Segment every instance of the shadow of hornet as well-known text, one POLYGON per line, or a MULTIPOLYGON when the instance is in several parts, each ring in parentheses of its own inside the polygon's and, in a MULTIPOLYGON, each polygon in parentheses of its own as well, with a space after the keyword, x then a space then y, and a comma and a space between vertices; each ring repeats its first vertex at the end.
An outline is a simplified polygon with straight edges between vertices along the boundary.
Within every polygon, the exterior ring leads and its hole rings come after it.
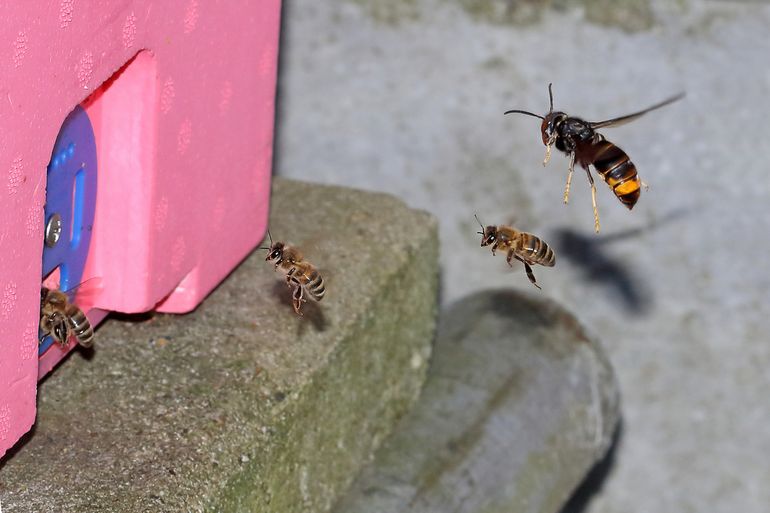
POLYGON ((685 212, 680 209, 666 216, 660 221, 641 228, 604 236, 597 236, 593 233, 583 234, 571 229, 557 229, 550 237, 557 252, 557 258, 564 258, 581 269, 584 279, 604 287, 609 293, 618 297, 623 308, 630 313, 642 315, 649 311, 653 303, 653 293, 642 277, 637 274, 628 263, 621 258, 611 256, 608 252, 606 246, 617 241, 638 237, 651 230, 657 229, 661 225, 683 216, 685 212))
POLYGON ((623 419, 621 418, 614 433, 611 445, 606 455, 600 460, 592 468, 567 502, 558 513, 584 513, 593 499, 600 494, 603 489, 608 477, 614 468, 616 463, 618 449, 622 442, 623 434, 623 419))

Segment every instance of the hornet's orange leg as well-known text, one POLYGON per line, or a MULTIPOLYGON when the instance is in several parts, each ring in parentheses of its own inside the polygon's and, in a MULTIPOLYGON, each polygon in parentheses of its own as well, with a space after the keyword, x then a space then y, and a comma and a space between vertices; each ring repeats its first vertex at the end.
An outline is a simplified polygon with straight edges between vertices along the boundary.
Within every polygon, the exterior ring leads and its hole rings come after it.
POLYGON ((546 153, 543 162, 543 166, 546 166, 550 159, 551 155, 551 147, 555 142, 556 138, 556 134, 554 133, 549 139, 547 144, 546 145, 546 153))
POLYGON ((598 211, 596 199, 596 188, 594 184, 594 181, 588 167, 584 167, 591 187, 592 197, 592 202, 594 215, 595 227, 595 232, 598 234, 600 230, 599 216, 598 211))
POLYGON ((599 234, 599 210, 596 206, 596 187, 594 184, 594 179, 587 167, 585 169, 588 176, 588 181, 591 185, 591 203, 593 203, 594 209, 594 231, 599 234))
POLYGON ((575 159, 576 157, 573 151, 570 156, 570 161, 567 180, 565 188, 563 200, 565 204, 568 204, 568 201, 571 183, 572 178, 574 170, 575 159))

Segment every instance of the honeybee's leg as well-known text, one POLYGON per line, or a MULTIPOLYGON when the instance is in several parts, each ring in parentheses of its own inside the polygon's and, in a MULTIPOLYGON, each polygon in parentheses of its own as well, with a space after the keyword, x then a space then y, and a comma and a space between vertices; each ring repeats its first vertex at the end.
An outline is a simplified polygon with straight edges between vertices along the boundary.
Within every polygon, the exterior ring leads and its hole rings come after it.
POLYGON ((528 263, 524 262, 526 274, 532 284, 539 289, 542 290, 540 286, 536 283, 536 280, 533 271, 531 267, 528 263))
POLYGON ((494 257, 496 253, 496 251, 498 248, 498 242, 496 242, 491 246, 491 250, 494 257))
POLYGON ((573 176, 575 160, 576 156, 574 150, 570 155, 570 161, 567 180, 566 183, 563 200, 565 204, 568 204, 568 201, 571 183, 572 177, 573 176))
POLYGON ((532 269, 528 262, 523 259, 517 255, 515 255, 516 259, 520 261, 524 264, 526 274, 530 282, 539 289, 542 290, 540 286, 536 283, 536 279, 532 269))
POLYGON ((288 285, 291 289, 292 277, 292 276, 296 270, 296 267, 292 267, 287 273, 286 277, 287 287, 288 285))
POLYGON ((514 251, 514 249, 509 249, 507 253, 506 261, 511 268, 512 266, 511 261, 515 254, 514 251))
POLYGON ((47 336, 49 336, 51 328, 47 316, 42 315, 40 320, 39 329, 39 344, 42 344, 47 336))
POLYGON ((295 313, 300 315, 304 315, 300 311, 302 303, 306 301, 303 296, 303 287, 299 283, 295 281, 296 287, 293 294, 293 305, 295 313))
POLYGON ((595 224, 595 232, 599 234, 600 228, 599 216, 596 199, 596 188, 592 176, 588 167, 586 165, 585 170, 591 187, 592 201, 593 209, 595 224))
POLYGON ((70 331, 65 320, 63 318, 61 322, 57 322, 53 327, 51 334, 54 339, 59 343, 61 347, 65 347, 67 344, 69 339, 70 331))

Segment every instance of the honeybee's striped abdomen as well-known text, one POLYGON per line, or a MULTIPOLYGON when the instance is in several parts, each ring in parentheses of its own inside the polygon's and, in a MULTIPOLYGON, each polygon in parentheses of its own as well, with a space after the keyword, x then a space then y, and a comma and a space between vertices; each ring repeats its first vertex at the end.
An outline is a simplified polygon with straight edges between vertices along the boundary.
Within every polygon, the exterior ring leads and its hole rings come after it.
POLYGON ((612 190, 616 196, 627 208, 632 209, 640 196, 641 184, 636 167, 625 152, 617 146, 605 140, 595 143, 593 166, 612 190))
POLYGON ((323 297, 325 293, 325 287, 323 279, 320 273, 314 268, 305 271, 300 278, 301 284, 312 298, 317 301, 320 301, 323 297))
POLYGON ((69 320, 72 331, 81 345, 85 347, 89 347, 93 344, 94 334, 93 328, 83 312, 78 308, 74 308, 75 311, 69 312, 69 320))
POLYGON ((307 285, 307 290, 315 300, 320 301, 323 297, 325 293, 325 287, 323 279, 318 271, 314 269, 310 274, 310 278, 307 285))
POLYGON ((522 233, 523 243, 522 241, 523 251, 527 259, 531 263, 550 267, 555 265, 555 254, 551 248, 541 239, 529 233, 522 233))

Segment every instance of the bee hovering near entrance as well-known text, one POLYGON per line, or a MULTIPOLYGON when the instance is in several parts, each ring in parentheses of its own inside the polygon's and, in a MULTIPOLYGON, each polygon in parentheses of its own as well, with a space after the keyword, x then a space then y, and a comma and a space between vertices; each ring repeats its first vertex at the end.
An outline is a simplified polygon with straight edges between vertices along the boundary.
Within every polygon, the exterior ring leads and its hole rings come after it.
POLYGON ((324 281, 317 269, 310 263, 304 260, 302 254, 294 247, 279 241, 273 242, 269 231, 270 246, 259 248, 269 250, 265 261, 273 261, 275 270, 279 270, 286 275, 286 281, 289 288, 294 284, 293 299, 294 312, 302 316, 301 309, 302 303, 306 302, 305 293, 317 302, 324 298, 325 290, 324 281))
POLYGON ((548 113, 544 116, 521 110, 508 110, 504 114, 519 113, 542 119, 541 136, 547 151, 542 165, 548 164, 553 144, 560 151, 570 156, 570 161, 568 175, 564 195, 564 203, 568 202, 570 186, 575 163, 577 162, 586 172, 591 188, 595 227, 595 231, 599 233, 600 227, 596 198, 596 189, 589 168, 591 164, 611 189, 618 199, 630 210, 637 202, 642 184, 635 166, 626 153, 616 145, 606 140, 596 129, 618 126, 633 121, 645 114, 681 99, 684 92, 638 112, 599 122, 588 122, 559 111, 553 112, 553 103, 552 84, 549 84, 550 109, 548 113))
POLYGON ((552 268, 555 264, 555 255, 552 249, 540 238, 529 233, 519 231, 512 227, 503 225, 497 226, 492 225, 484 227, 479 218, 475 216, 483 231, 477 232, 482 235, 481 247, 490 245, 493 256, 500 247, 507 252, 506 262, 512 267, 511 260, 515 258, 524 264, 526 273, 531 283, 539 289, 541 288, 536 282, 531 266, 538 264, 552 268))

